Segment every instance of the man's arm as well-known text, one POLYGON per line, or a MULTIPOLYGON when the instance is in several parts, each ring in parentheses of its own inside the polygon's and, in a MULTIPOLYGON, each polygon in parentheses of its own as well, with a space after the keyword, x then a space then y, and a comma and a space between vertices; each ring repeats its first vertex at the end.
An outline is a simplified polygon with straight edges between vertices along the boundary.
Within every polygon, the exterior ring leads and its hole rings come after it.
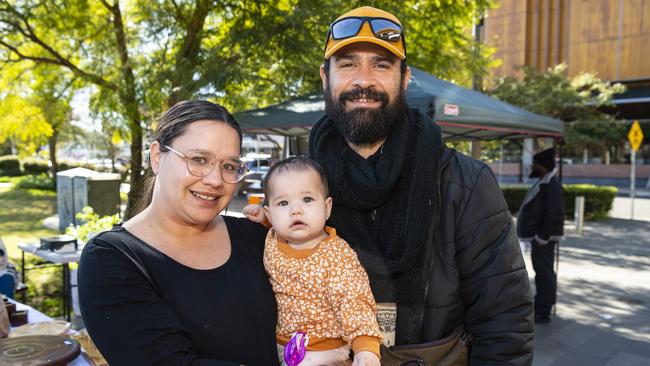
POLYGON ((492 173, 487 166, 483 166, 460 213, 456 234, 456 261, 459 269, 461 293, 465 309, 465 325, 474 337, 470 358, 471 365, 499 364, 528 365, 532 363, 532 350, 533 330, 532 315, 533 307, 529 279, 521 253, 512 219, 501 191, 492 173))

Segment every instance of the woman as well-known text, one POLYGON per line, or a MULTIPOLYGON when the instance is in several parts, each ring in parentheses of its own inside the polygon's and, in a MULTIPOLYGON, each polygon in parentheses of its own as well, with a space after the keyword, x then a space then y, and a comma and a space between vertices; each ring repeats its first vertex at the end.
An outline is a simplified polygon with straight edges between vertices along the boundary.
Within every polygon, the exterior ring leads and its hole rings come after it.
POLYGON ((186 101, 174 105, 160 118, 150 150, 150 165, 154 174, 151 201, 145 209, 122 225, 91 239, 85 247, 80 261, 79 274, 80 305, 88 332, 110 365, 278 365, 275 341, 276 303, 262 264, 263 245, 267 229, 245 220, 218 215, 226 208, 247 169, 239 158, 241 143, 241 131, 236 121, 223 107, 204 101, 186 101))

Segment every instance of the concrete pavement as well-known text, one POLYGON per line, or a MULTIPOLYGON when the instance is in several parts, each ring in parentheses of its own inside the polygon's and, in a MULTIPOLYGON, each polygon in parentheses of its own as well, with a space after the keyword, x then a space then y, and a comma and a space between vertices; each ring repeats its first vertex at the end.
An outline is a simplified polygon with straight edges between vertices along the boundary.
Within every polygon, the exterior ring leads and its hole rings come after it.
MULTIPOLYGON (((632 199, 628 196, 617 196, 614 200, 612 209, 608 214, 612 218, 631 219, 631 205, 632 199)), ((637 220, 650 221, 650 196, 637 196, 634 200, 634 219, 637 220)))
MULTIPOLYGON (((567 222, 565 239, 561 244, 558 278, 558 302, 556 312, 550 324, 536 325, 534 345, 535 349, 534 366, 558 365, 633 366, 650 365, 650 222, 618 219, 608 219, 603 221, 587 222, 582 236, 578 236, 572 224, 567 222)), ((531 280, 534 286, 529 247, 525 254, 531 280)))

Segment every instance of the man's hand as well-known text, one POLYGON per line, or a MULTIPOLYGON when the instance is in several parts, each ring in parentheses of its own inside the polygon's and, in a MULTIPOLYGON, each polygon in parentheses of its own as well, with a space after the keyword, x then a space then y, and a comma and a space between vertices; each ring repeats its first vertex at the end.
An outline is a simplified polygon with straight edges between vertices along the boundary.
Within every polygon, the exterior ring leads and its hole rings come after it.
POLYGON ((353 366, 380 366, 380 362, 379 357, 375 354, 369 351, 360 351, 354 355, 354 359, 352 365, 353 366))
POLYGON ((243 213, 246 217, 248 219, 254 222, 260 223, 264 223, 265 217, 265 215, 263 211, 262 206, 255 204, 249 204, 243 208, 243 213))

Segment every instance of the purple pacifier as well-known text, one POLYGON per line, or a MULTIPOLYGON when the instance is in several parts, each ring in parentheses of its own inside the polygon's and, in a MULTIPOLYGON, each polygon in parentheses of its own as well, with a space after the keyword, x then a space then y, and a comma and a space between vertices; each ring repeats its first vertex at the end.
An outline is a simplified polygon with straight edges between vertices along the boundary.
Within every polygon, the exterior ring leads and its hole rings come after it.
POLYGON ((284 352, 284 360, 288 366, 297 366, 304 359, 309 339, 307 334, 299 331, 294 333, 289 341, 285 347, 284 352))

